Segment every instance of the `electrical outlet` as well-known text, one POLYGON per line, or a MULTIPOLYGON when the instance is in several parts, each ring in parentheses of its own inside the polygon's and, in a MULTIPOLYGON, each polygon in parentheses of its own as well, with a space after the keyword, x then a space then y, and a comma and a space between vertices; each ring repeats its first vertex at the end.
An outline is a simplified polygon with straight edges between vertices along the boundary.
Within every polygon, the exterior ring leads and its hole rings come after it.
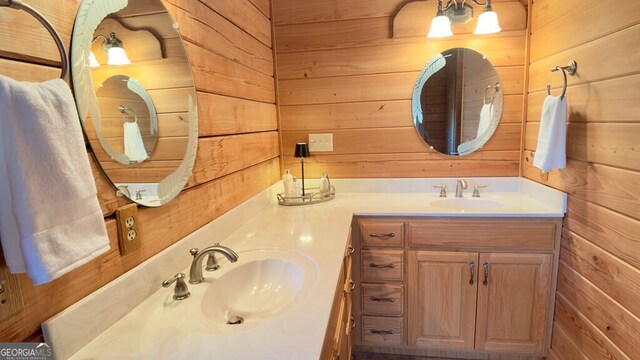
POLYGON ((140 248, 141 246, 142 238, 140 228, 140 223, 138 213, 137 204, 130 204, 117 209, 116 210, 116 216, 118 232, 120 251, 121 255, 124 255, 140 248))
POLYGON ((125 218, 125 223, 126 227, 131 228, 134 226, 135 222, 135 218, 133 216, 129 216, 125 218))
POLYGON ((309 152, 333 152, 333 134, 329 133, 327 134, 308 134, 309 142, 309 152))

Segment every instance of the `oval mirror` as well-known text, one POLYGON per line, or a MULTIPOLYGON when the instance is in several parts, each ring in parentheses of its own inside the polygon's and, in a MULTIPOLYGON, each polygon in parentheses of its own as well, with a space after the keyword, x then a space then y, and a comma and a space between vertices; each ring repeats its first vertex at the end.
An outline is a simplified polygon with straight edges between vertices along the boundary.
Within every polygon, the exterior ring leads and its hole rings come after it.
POLYGON ((77 106, 85 133, 100 168, 119 193, 142 205, 149 206, 160 206, 172 200, 183 188, 191 174, 197 148, 198 134, 198 123, 195 86, 186 52, 176 25, 160 0, 131 1, 123 0, 83 0, 76 16, 71 44, 72 78, 77 106))
POLYGON ((499 123, 502 113, 503 100, 499 76, 485 56, 473 50, 464 48, 452 48, 432 57, 420 74, 414 89, 412 99, 412 114, 415 126, 420 136, 430 148, 447 155, 466 155, 479 149, 491 138, 499 123))

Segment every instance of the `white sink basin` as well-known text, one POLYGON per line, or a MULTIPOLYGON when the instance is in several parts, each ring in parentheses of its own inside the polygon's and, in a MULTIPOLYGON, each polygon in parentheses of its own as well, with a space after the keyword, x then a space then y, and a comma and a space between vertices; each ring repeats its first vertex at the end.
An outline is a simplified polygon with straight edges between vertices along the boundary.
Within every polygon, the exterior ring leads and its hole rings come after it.
POLYGON ((264 249, 239 252, 239 258, 237 262, 220 261, 221 269, 213 272, 204 272, 205 283, 189 285, 191 296, 184 300, 173 300, 171 293, 167 296, 164 306, 165 315, 171 324, 186 332, 225 334, 241 331, 260 325, 274 318, 285 315, 287 311, 300 304, 306 295, 310 294, 317 284, 318 278, 318 270, 315 262, 303 254, 291 250, 264 249))
POLYGON ((500 201, 492 199, 482 198, 444 198, 442 199, 438 199, 430 202, 431 206, 447 209, 460 210, 466 210, 499 209, 503 208, 507 205, 500 201))

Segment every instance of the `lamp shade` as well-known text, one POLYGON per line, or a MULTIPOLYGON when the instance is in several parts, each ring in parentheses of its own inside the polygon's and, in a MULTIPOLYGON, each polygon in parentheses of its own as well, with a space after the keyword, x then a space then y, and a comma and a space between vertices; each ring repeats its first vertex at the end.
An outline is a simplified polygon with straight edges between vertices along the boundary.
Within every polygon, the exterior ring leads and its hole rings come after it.
POLYGON ((310 153, 309 151, 308 144, 306 143, 297 143, 295 149, 295 155, 293 155, 297 158, 305 158, 310 157, 310 153))
POLYGON ((434 17, 431 23, 430 31, 427 35, 428 38, 441 38, 451 36, 453 35, 451 28, 451 22, 449 18, 443 14, 434 17))
POLYGON ((497 14, 493 11, 485 11, 479 16, 478 20, 477 25, 473 33, 479 35, 490 34, 500 32, 501 30, 500 26, 499 26, 497 14))
POLYGON ((101 66, 97 60, 93 51, 90 51, 89 62, 89 66, 92 68, 101 66))
POLYGON ((118 46, 114 46, 108 49, 108 65, 126 65, 131 63, 124 49, 124 48, 118 46))

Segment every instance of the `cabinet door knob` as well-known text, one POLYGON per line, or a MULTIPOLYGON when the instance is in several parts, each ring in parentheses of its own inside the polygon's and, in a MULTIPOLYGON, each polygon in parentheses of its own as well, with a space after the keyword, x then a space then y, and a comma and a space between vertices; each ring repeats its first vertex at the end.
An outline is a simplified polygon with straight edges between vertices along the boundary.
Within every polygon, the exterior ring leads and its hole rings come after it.
POLYGON ((484 278, 483 285, 486 286, 487 286, 488 282, 489 272, 489 263, 487 262, 486 261, 483 265, 484 269, 484 278))
POLYGON ((384 265, 374 264, 376 263, 371 263, 370 262, 369 267, 373 268, 382 269, 390 269, 395 268, 395 265, 392 263, 384 265))
POLYGON ((370 232, 369 237, 381 239, 386 239, 395 237, 395 233, 392 232, 385 234, 371 233, 370 232))
POLYGON ((353 280, 351 278, 349 281, 350 286, 349 289, 350 291, 348 292, 350 292, 354 290, 356 286, 353 280))
POLYGON ((472 285, 474 284, 475 270, 475 262, 473 261, 471 261, 469 265, 470 267, 470 277, 469 284, 472 285))

